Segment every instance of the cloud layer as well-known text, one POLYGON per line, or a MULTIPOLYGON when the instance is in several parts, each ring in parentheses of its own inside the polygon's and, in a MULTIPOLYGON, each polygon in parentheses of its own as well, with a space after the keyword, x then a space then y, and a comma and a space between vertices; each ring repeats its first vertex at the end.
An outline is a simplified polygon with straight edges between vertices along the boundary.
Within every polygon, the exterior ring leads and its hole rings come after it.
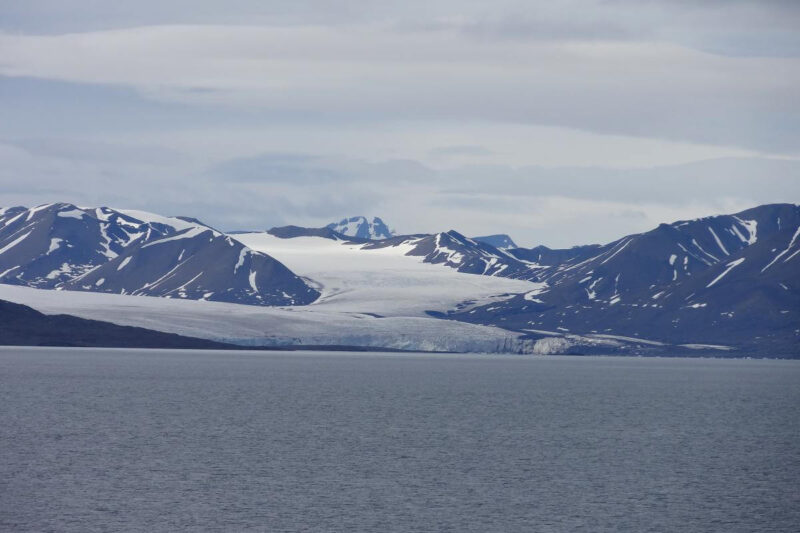
POLYGON ((182 26, 154 26, 50 36, 0 35, 0 75, 134 87, 144 98, 200 106, 227 106, 374 121, 404 118, 447 120, 467 120, 559 126, 595 132, 731 146, 775 153, 796 153, 800 142, 800 122, 795 101, 796 87, 800 86, 800 57, 757 58, 716 55, 669 43, 651 42, 514 39, 481 39, 452 27, 406 29, 372 24, 344 29, 321 26, 182 26))
POLYGON ((196 215, 223 228, 236 229, 286 223, 320 224, 352 214, 380 214, 401 231, 435 231, 453 227, 467 233, 509 232, 521 243, 561 245, 608 240, 667 220, 733 210, 764 202, 800 201, 800 106, 796 95, 800 74, 800 3, 789 1, 689 1, 572 0, 561 2, 472 1, 340 2, 301 0, 289 2, 177 0, 116 3, 90 1, 32 0, 0 6, 0 160, 0 204, 67 200, 196 215))

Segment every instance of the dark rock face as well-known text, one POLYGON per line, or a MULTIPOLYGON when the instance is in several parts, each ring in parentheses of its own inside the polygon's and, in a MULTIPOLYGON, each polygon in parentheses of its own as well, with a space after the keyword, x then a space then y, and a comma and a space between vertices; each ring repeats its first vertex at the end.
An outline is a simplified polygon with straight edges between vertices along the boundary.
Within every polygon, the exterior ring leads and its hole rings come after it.
POLYGON ((84 319, 68 315, 46 315, 26 306, 0 300, 0 345, 23 346, 61 346, 94 347, 159 348, 224 349, 237 348, 232 345, 134 327, 122 326, 106 322, 84 319))
POLYGON ((161 217, 151 214, 105 208, 83 209, 70 204, 50 204, 33 208, 12 208, 0 213, 0 282, 47 289, 76 290, 219 301, 257 305, 302 305, 314 301, 320 294, 271 256, 250 250, 240 243, 194 219, 161 217))
MULTIPOLYGON (((342 234, 338 233, 332 229, 327 227, 323 228, 309 228, 291 225, 280 227, 273 227, 266 232, 282 239, 288 239, 300 237, 320 237, 333 240, 348 240, 349 238, 342 234)), ((365 242, 369 239, 361 239, 365 242)))
POLYGON ((559 250, 538 249, 509 251, 516 257, 530 261, 542 261, 538 277, 550 286, 543 291, 517 296, 505 302, 453 314, 448 317, 484 324, 494 324, 519 330, 531 329, 634 336, 675 343, 704 343, 739 346, 744 350, 798 352, 800 345, 800 205, 778 204, 757 207, 735 214, 664 224, 649 232, 628 236, 606 245, 559 250))
POLYGON ((474 241, 485 243, 499 249, 512 249, 517 248, 517 246, 508 234, 497 234, 496 235, 492 235, 473 237, 474 241))
POLYGON ((355 216, 357 217, 345 218, 340 221, 329 224, 326 227, 344 236, 370 240, 378 240, 390 238, 395 234, 379 217, 374 217, 371 221, 363 216, 355 216))

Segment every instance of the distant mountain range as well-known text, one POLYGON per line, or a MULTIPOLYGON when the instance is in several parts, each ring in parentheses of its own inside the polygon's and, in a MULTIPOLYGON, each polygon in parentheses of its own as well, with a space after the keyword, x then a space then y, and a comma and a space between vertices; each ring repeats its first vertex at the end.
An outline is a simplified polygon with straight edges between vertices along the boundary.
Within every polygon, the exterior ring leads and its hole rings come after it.
MULTIPOLYGON (((196 219, 106 208, 79 208, 70 204, 48 204, 32 208, 16 207, 0 209, 0 283, 43 289, 226 302, 260 306, 291 306, 342 313, 334 302, 352 301, 352 309, 378 318, 391 309, 391 299, 383 302, 379 313, 367 311, 375 306, 368 291, 352 293, 325 280, 324 267, 346 250, 347 258, 336 273, 350 287, 387 283, 391 275, 404 280, 412 264, 429 264, 432 287, 436 287, 440 267, 454 272, 460 300, 452 301, 401 290, 404 306, 415 296, 426 302, 426 317, 437 317, 443 328, 451 320, 493 328, 499 338, 510 335, 498 350, 582 353, 621 350, 672 353, 685 349, 726 353, 792 354, 800 352, 800 205, 787 204, 764 205, 738 213, 665 224, 645 233, 630 235, 604 245, 595 244, 562 249, 516 247, 506 234, 469 238, 454 230, 440 233, 396 236, 380 218, 352 217, 319 229, 285 225, 262 234, 271 238, 222 233, 196 219), (470 275, 517 280, 490 298, 469 296, 470 275), (263 242, 255 250, 242 242, 263 242)), ((415 349, 416 344, 385 344, 389 348, 415 349)), ((335 344, 335 334, 326 329, 325 344, 335 344)), ((436 349, 437 341, 431 338, 425 349, 436 349)), ((427 273, 414 267, 414 280, 427 273)), ((376 331, 386 331, 386 318, 376 331)), ((364 342, 376 346, 375 336, 364 342)))
POLYGON ((326 227, 341 235, 363 239, 376 240, 391 238, 395 233, 379 218, 375 217, 370 220, 363 216, 354 216, 356 217, 345 218, 340 221, 329 224, 326 227))

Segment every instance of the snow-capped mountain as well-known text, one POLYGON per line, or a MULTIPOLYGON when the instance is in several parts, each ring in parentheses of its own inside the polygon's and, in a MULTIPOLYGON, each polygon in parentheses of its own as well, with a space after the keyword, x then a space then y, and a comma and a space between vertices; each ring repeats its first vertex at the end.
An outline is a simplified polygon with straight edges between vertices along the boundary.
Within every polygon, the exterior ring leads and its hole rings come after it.
POLYGON ((329 224, 326 227, 344 236, 364 239, 377 240, 389 238, 396 234, 379 218, 374 216, 371 221, 362 215, 349 218, 345 218, 340 221, 329 224))
POLYGON ((720 353, 731 348, 738 355, 797 355, 800 344, 800 206, 788 204, 765 205, 739 213, 668 224, 602 245, 589 245, 560 250, 543 247, 503 249, 451 231, 436 234, 396 236, 379 240, 349 236, 330 228, 282 227, 268 231, 225 235, 195 219, 105 208, 87 209, 68 204, 50 204, 33 208, 0 208, 0 298, 28 305, 43 312, 56 312, 238 344, 332 344, 457 351, 515 351, 531 353, 720 353))
POLYGON ((406 256, 422 256, 423 262, 443 265, 464 273, 503 277, 517 279, 538 280, 537 266, 532 266, 508 253, 491 245, 464 236, 453 230, 430 235, 401 236, 365 244, 364 249, 380 249, 403 245, 407 247, 406 256))
POLYGON ((75 290, 233 302, 257 305, 297 305, 309 303, 318 297, 318 293, 276 260, 265 254, 252 251, 233 239, 193 219, 161 216, 144 212, 106 208, 79 208, 71 204, 57 203, 29 208, 17 207, 0 210, 0 282, 46 289, 75 290))
POLYGON ((449 317, 485 324, 498 324, 515 329, 545 331, 557 334, 572 333, 644 337, 672 343, 696 343, 775 346, 783 350, 800 340, 800 205, 778 204, 757 207, 735 214, 664 224, 646 233, 628 236, 603 246, 578 247, 569 250, 519 249, 509 251, 515 257, 540 264, 539 276, 548 286, 497 304, 454 313, 449 317))
POLYGON ((488 235, 484 236, 472 237, 473 240, 487 244, 499 249, 512 249, 518 247, 509 235, 505 234, 495 234, 493 235, 488 235))

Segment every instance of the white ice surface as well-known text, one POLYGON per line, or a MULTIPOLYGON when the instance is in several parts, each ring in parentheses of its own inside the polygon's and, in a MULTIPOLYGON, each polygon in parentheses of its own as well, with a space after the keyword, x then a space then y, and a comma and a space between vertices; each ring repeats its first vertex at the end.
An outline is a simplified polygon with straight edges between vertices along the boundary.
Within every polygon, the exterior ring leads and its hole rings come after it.
POLYGON ((377 318, 371 315, 326 309, 324 305, 280 308, 152 297, 72 291, 55 291, 0 284, 0 299, 27 305, 47 314, 64 314, 192 336, 253 346, 294 344, 319 345, 356 345, 415 350, 489 352, 506 351, 519 345, 517 334, 503 329, 425 317, 405 317, 377 318))
POLYGON ((514 294, 543 289, 544 284, 519 280, 460 273, 446 266, 422 263, 420 257, 405 256, 408 246, 372 250, 312 236, 284 240, 264 233, 233 235, 251 249, 267 252, 322 291, 321 298, 309 306, 268 307, 138 296, 68 291, 52 291, 0 284, 0 298, 27 305, 46 313, 61 313, 204 338, 251 345, 312 344, 360 345, 417 350, 492 352, 516 349, 519 334, 500 328, 432 318, 425 311, 446 311, 465 301, 486 303, 507 298, 514 294))
POLYGON ((309 307, 333 311, 377 314, 383 316, 427 316, 425 310, 446 311, 467 300, 485 303, 506 299, 512 294, 524 293, 545 287, 543 283, 489 276, 461 273, 444 265, 423 263, 421 257, 403 255, 412 248, 408 244, 371 250, 362 249, 364 245, 354 244, 317 237, 304 237, 281 239, 266 233, 248 233, 231 235, 251 249, 269 254, 300 276, 310 279, 322 292, 320 299, 309 307))

